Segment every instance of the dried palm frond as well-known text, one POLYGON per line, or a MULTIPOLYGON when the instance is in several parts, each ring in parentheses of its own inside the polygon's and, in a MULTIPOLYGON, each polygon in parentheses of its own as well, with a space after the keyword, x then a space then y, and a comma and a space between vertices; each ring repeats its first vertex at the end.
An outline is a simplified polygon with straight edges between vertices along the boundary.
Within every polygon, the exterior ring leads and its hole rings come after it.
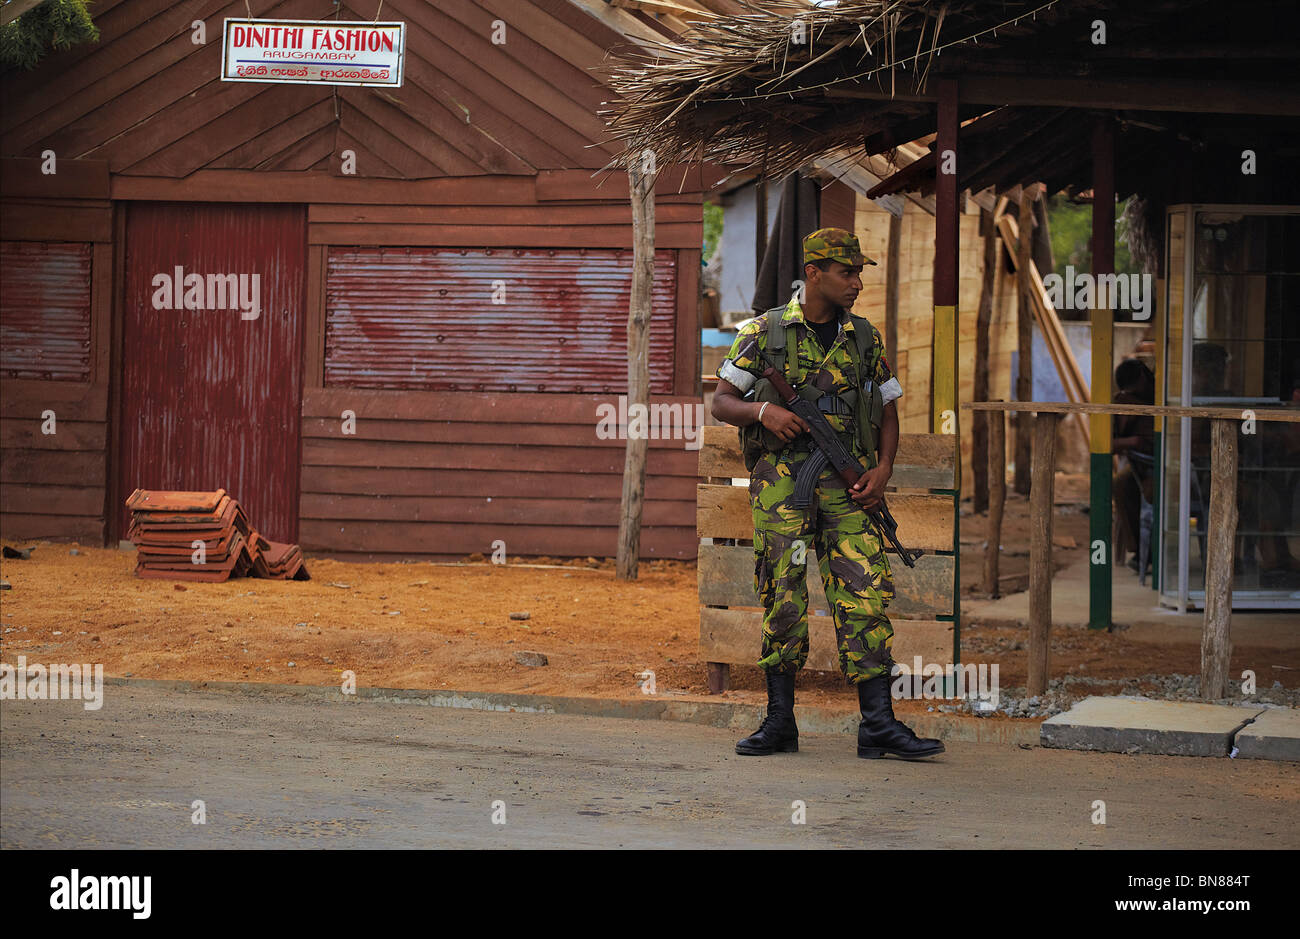
POLYGON ((887 127, 893 94, 923 94, 940 54, 1021 39, 1059 17, 1060 0, 842 0, 834 5, 811 6, 804 0, 774 0, 748 7, 748 13, 705 20, 673 40, 651 41, 618 56, 607 69, 607 80, 617 96, 604 113, 613 134, 626 142, 631 153, 652 152, 660 168, 699 157, 780 177, 828 150, 861 148, 865 136, 887 127))

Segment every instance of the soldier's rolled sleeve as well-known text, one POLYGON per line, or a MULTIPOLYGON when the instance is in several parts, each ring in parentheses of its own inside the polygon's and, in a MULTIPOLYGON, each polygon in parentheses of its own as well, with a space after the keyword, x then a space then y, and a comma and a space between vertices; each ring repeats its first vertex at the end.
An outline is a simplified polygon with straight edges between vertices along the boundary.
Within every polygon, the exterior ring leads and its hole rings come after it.
POLYGON ((902 396, 903 390, 901 385, 891 370, 884 353, 878 359, 876 370, 873 378, 881 392, 883 403, 886 405, 902 396))
POLYGON ((717 376, 734 386, 743 394, 749 391, 760 376, 758 343, 761 332, 759 324, 752 320, 740 328, 728 354, 717 370, 717 376))

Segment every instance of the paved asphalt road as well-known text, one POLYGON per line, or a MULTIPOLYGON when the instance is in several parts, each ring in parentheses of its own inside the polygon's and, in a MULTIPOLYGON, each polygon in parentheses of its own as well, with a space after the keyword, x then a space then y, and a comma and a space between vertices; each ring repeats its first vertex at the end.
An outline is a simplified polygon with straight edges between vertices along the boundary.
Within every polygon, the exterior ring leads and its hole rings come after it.
POLYGON ((354 701, 333 704, 287 696, 109 687, 102 711, 85 711, 79 701, 5 701, 0 708, 0 848, 628 847, 647 848, 778 847, 1300 848, 1300 789, 1296 766, 1253 761, 1080 753, 954 742, 943 757, 926 763, 857 760, 851 737, 804 736, 799 753, 762 758, 734 756, 735 732, 683 723, 486 712, 354 701), (1094 800, 1105 800, 1106 826, 1093 825, 1094 800), (191 822, 193 800, 205 802, 206 825, 191 822), (806 824, 792 824, 795 800, 806 805, 806 824), (505 824, 492 823, 496 801, 504 805, 505 824))

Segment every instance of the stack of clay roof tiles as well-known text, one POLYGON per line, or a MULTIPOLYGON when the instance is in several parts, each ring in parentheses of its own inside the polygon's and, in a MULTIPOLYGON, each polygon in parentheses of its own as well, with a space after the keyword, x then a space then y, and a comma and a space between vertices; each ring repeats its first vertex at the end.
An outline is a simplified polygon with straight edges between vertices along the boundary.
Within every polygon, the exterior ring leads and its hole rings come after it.
POLYGON ((218 582, 243 575, 274 579, 309 580, 299 545, 269 541, 252 528, 239 504, 222 489, 212 492, 136 490, 125 503, 133 514, 128 536, 138 549, 137 576, 149 578, 218 582), (203 563, 195 563, 195 540, 204 544, 203 563))

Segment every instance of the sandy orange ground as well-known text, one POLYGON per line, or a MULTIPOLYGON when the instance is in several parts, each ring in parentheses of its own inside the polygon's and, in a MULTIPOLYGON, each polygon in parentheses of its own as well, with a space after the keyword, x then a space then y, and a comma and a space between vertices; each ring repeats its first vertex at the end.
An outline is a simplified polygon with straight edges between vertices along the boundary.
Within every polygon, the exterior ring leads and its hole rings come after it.
MULTIPOLYGON (((284 582, 243 578, 214 585, 135 578, 135 552, 36 542, 30 560, 0 560, 0 576, 13 587, 0 593, 0 657, 7 662, 99 662, 109 675, 151 678, 314 684, 336 684, 345 668, 356 673, 358 685, 614 697, 639 696, 639 672, 654 670, 658 693, 707 694, 706 666, 697 659, 698 611, 694 562, 655 561, 643 564, 638 582, 616 581, 611 560, 547 569, 474 563, 458 566, 406 563, 364 564, 309 558, 310 582, 284 582), (542 651, 550 664, 531 668, 515 662, 515 651, 542 651), (528 621, 511 621, 511 612, 529 612, 528 621)), ((1159 646, 1081 630, 1054 631, 1051 672, 1105 679, 1152 673, 1199 673, 1199 645, 1159 646)), ((1005 690, 1025 683, 1024 631, 1017 628, 968 628, 965 662, 998 662, 1005 690)), ((856 699, 837 674, 809 672, 800 677, 800 703, 853 707, 856 699)), ((733 666, 731 700, 763 700, 761 671, 733 666)), ((1074 514, 1057 519, 1057 537, 1086 543, 1086 516, 1074 514)), ((975 583, 981 562, 979 545, 964 545, 963 585, 975 583)), ((1009 501, 1006 545, 1016 544, 1024 506, 1009 501)), ((963 542, 982 534, 982 519, 963 518, 963 542)), ((1003 572, 1023 571, 1025 557, 1006 557, 1003 572)), ((1288 687, 1300 680, 1300 669, 1282 673, 1288 687)), ((1295 660, 1295 652, 1282 652, 1271 661, 1295 660)), ((1234 649, 1234 663, 1252 649, 1234 649)), ((923 704, 903 701, 902 710, 923 704)))

